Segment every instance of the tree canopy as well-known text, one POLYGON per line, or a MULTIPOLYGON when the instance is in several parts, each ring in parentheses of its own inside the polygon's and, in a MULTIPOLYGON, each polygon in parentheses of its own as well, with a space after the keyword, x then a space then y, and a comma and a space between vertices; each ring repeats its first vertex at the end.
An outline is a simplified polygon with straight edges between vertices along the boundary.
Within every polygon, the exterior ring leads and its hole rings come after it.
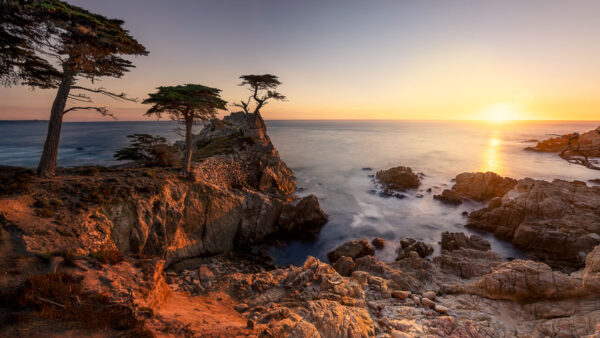
POLYGON ((267 101, 271 99, 283 101, 287 99, 285 96, 275 90, 281 83, 276 75, 269 74, 265 74, 261 75, 243 75, 239 77, 242 81, 239 86, 248 86, 251 94, 246 101, 240 101, 240 103, 234 103, 235 106, 242 108, 245 113, 250 113, 251 100, 254 100, 255 104, 253 112, 254 114, 258 114, 263 106, 267 104, 267 101))
POLYGON ((220 98, 221 89, 212 88, 197 84, 186 84, 175 86, 162 86, 157 88, 157 92, 149 94, 149 98, 146 99, 141 103, 154 105, 146 112, 146 116, 156 116, 160 118, 166 112, 172 120, 185 121, 188 119, 196 119, 207 120, 215 117, 218 109, 225 109, 227 102, 220 98))
POLYGON ((193 123, 197 120, 207 120, 216 117, 216 113, 218 109, 225 109, 227 102, 220 98, 220 89, 213 88, 197 84, 187 84, 175 86, 162 86, 157 88, 157 92, 149 94, 149 98, 145 99, 142 103, 154 105, 146 112, 146 116, 156 116, 160 118, 165 113, 169 115, 171 119, 179 121, 184 123, 186 127, 185 140, 185 151, 184 162, 182 168, 184 174, 189 175, 190 171, 192 152, 192 129, 193 123))
POLYGON ((120 77, 134 66, 130 60, 125 59, 119 55, 148 55, 146 48, 130 35, 128 31, 122 28, 123 20, 108 18, 58 0, 2 0, 0 13, 3 23, 0 31, 0 75, 4 81, 16 83, 19 79, 22 84, 45 88, 57 88, 63 71, 68 71, 74 76, 79 76, 93 80, 102 76, 120 77), (57 59, 62 67, 55 67, 48 59, 57 59))

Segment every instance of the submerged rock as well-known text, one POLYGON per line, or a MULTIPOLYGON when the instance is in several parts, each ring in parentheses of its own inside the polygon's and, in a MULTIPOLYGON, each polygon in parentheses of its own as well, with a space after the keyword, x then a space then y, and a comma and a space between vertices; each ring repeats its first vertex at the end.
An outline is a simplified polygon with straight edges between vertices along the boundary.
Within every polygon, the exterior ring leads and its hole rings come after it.
POLYGON ((402 192, 409 189, 414 189, 419 188, 420 182, 418 175, 413 172, 411 168, 402 166, 398 166, 390 169, 378 171, 376 174, 376 178, 382 185, 385 191, 393 191, 402 192))
POLYGON ((375 248, 380 250, 383 249, 386 243, 384 242, 386 241, 381 238, 374 238, 371 242, 371 243, 375 248))

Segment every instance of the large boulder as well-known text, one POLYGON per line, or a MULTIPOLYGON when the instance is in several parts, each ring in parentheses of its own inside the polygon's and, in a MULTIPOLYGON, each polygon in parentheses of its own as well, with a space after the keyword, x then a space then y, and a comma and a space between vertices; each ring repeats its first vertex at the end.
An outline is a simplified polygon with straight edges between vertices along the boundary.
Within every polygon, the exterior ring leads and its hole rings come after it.
POLYGON ((460 194, 453 190, 449 189, 444 189, 441 194, 434 195, 434 199, 441 201, 443 203, 451 205, 458 205, 462 203, 462 199, 460 195, 460 194))
POLYGON ((328 220, 328 216, 322 209, 316 196, 311 194, 302 198, 295 204, 286 204, 283 208, 279 220, 279 225, 283 228, 282 230, 292 235, 300 235, 304 234, 308 237, 315 237, 319 232, 321 228, 328 220))
POLYGON ((556 180, 550 182, 526 178, 519 181, 517 185, 510 193, 490 204, 485 208, 472 212, 469 216, 468 226, 492 232, 498 237, 512 241, 515 245, 528 251, 530 255, 555 267, 580 268, 584 266, 586 254, 600 243, 600 187, 588 187, 584 182, 556 180))
POLYGON ((370 255, 374 255, 375 250, 371 245, 366 239, 361 239, 347 242, 338 247, 332 251, 327 254, 328 258, 330 262, 334 263, 339 259, 344 256, 354 259, 365 256, 370 255))
POLYGON ((502 177, 492 172, 479 172, 475 173, 463 173, 456 176, 455 181, 455 185, 451 188, 460 196, 478 201, 483 201, 491 199, 495 197, 500 197, 504 195, 513 188, 518 183, 515 179, 502 177))
POLYGON ((376 178, 382 185, 385 191, 396 191, 401 192, 410 189, 415 189, 419 187, 420 183, 418 175, 414 173, 412 169, 408 167, 403 166, 399 166, 384 170, 378 171, 376 174, 376 178))

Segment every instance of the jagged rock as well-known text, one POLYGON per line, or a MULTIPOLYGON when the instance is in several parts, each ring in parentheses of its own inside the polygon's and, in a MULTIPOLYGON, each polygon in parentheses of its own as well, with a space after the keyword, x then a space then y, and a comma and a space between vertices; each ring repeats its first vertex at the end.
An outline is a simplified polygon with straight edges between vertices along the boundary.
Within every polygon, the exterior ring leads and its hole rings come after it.
POLYGON ((347 242, 330 252, 327 255, 330 262, 335 262, 339 259, 344 256, 354 259, 368 255, 374 255, 374 249, 365 238, 361 240, 356 240, 347 242))
POLYGON ((581 283, 577 280, 563 273, 557 271, 553 271, 549 266, 543 263, 526 260, 513 260, 513 261, 500 264, 493 269, 491 273, 485 275, 479 280, 468 286, 469 292, 491 299, 502 299, 520 301, 530 301, 544 299, 560 299, 582 295, 582 290, 581 283))
POLYGON ((385 244, 385 240, 384 240, 381 238, 374 238, 371 242, 374 247, 379 250, 384 248, 385 244))
POLYGON ((424 243, 420 241, 416 241, 415 239, 406 237, 406 238, 401 239, 400 243, 401 245, 398 251, 398 255, 396 260, 401 260, 409 256, 410 252, 414 251, 418 253, 418 255, 422 258, 426 257, 432 254, 434 250, 432 246, 424 243))
POLYGON ((337 272, 341 275, 344 276, 350 276, 355 266, 355 264, 352 258, 350 257, 342 256, 336 261, 332 265, 337 272))
POLYGON ((408 189, 415 189, 419 187, 420 183, 419 177, 413 172, 411 168, 402 166, 398 166, 390 169, 378 171, 376 174, 376 178, 383 186, 384 190, 402 192, 408 189))
POLYGON ((491 249, 490 243, 479 236, 475 235, 468 237, 463 233, 458 233, 442 232, 441 246, 442 250, 452 251, 463 248, 477 250, 482 251, 486 251, 491 249))
POLYGON ((600 187, 588 187, 584 182, 569 182, 561 180, 550 182, 526 178, 519 181, 513 190, 502 198, 501 202, 470 213, 468 226, 492 232, 498 237, 512 241, 517 246, 526 250, 534 257, 556 267, 579 268, 584 266, 585 255, 600 243, 600 214, 596 211, 600 209, 600 187))
POLYGON ((456 176, 454 185, 452 188, 459 196, 479 201, 484 201, 495 197, 499 197, 503 196, 514 187, 517 183, 516 179, 502 177, 492 172, 479 172, 475 173, 463 173, 456 176))
POLYGON ((434 199, 438 200, 446 204, 454 205, 458 205, 462 203, 462 199, 458 193, 456 191, 448 189, 444 189, 441 194, 437 195, 434 195, 434 199))
POLYGON ((279 219, 279 223, 287 233, 295 235, 304 234, 311 237, 315 237, 318 233, 323 225, 328 221, 328 216, 322 209, 316 196, 311 194, 311 195, 303 197, 297 204, 286 204, 283 208, 279 219))

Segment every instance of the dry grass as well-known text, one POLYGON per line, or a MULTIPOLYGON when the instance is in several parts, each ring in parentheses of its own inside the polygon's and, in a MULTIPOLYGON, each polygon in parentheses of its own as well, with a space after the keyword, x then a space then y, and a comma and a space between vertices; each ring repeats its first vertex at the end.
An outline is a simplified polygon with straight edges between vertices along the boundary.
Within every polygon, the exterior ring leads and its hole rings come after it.
POLYGON ((17 304, 22 308, 30 308, 35 309, 40 317, 48 319, 80 322, 86 329, 109 329, 122 330, 127 336, 144 337, 150 337, 154 335, 144 327, 144 321, 137 319, 130 305, 112 303, 108 296, 101 294, 83 294, 79 280, 69 274, 58 272, 54 273, 34 276, 29 278, 17 304))

